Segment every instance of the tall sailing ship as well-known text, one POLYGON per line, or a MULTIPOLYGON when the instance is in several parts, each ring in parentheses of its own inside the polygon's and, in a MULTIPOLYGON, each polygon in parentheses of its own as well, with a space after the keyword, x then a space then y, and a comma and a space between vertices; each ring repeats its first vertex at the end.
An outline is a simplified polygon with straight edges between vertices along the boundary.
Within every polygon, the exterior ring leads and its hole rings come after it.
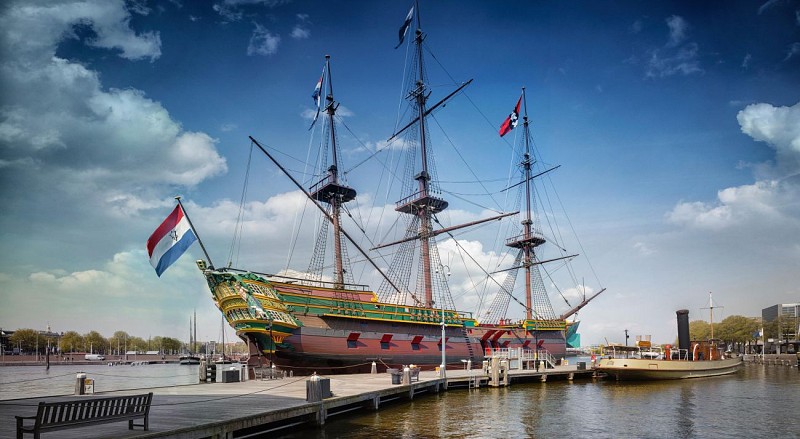
MULTIPOLYGON (((395 209, 406 225, 402 238, 365 250, 342 224, 342 212, 358 193, 344 182, 340 172, 341 154, 337 147, 336 112, 339 105, 334 99, 329 56, 315 95, 322 112, 327 163, 325 175, 308 189, 295 179, 260 142, 251 137, 251 144, 268 156, 321 212, 323 218, 309 267, 302 275, 266 274, 213 265, 209 261, 198 261, 216 304, 238 336, 249 343, 253 358, 261 357, 283 368, 324 373, 347 372, 369 369, 374 361, 380 369, 410 364, 432 367, 441 365, 443 348, 448 367, 463 367, 462 359, 478 366, 483 359, 505 349, 538 350, 553 362, 564 356, 567 319, 603 290, 561 315, 556 315, 547 294, 540 268, 545 263, 569 260, 578 255, 567 254, 541 261, 537 249, 547 243, 535 210, 533 181, 555 168, 534 173, 524 87, 506 130, 516 127, 522 102, 523 150, 520 155, 521 181, 511 187, 521 191, 519 210, 466 224, 443 227, 436 216, 448 208, 448 202, 441 198, 429 136, 428 117, 472 82, 468 80, 436 104, 430 105, 423 53, 424 32, 416 24, 407 90, 411 120, 390 138, 390 142, 402 138, 406 145, 413 145, 402 196, 395 209), (510 217, 516 218, 518 230, 504 244, 515 254, 512 266, 493 273, 480 273, 498 289, 486 311, 477 315, 457 309, 448 286, 449 266, 442 263, 436 237, 454 238, 452 231, 510 217), (356 249, 382 280, 377 290, 354 282, 347 248, 356 249), (390 246, 394 253, 387 269, 373 260, 371 253, 390 246), (524 319, 512 319, 507 317, 512 300, 524 308, 524 319), (524 273, 524 299, 517 299, 513 293, 518 273, 524 273), (332 241, 333 273, 324 274, 328 241, 332 241), (494 280, 496 275, 505 276, 502 282, 494 280)), ((400 33, 401 44, 412 21, 419 23, 419 7, 413 7, 400 33)))

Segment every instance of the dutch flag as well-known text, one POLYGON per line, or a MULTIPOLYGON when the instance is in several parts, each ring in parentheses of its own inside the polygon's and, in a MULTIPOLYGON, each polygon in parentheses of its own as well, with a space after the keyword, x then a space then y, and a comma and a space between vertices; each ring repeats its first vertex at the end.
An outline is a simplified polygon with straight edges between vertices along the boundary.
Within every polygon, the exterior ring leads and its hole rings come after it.
POLYGON ((151 264, 155 269, 158 277, 180 257, 197 238, 191 226, 180 205, 178 205, 149 238, 147 242, 147 249, 151 264))

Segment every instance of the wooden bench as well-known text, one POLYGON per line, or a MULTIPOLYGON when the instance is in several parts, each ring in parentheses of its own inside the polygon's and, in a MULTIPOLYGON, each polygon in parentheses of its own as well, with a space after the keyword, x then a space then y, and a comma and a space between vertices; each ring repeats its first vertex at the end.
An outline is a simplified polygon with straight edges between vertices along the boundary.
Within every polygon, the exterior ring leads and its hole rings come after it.
POLYGON ((75 400, 59 402, 39 402, 36 416, 15 416, 17 429, 17 439, 22 439, 24 433, 32 433, 35 439, 38 439, 43 432, 75 428, 95 424, 107 423, 128 420, 129 431, 135 426, 148 430, 149 424, 148 419, 153 393, 148 394, 75 400), (24 420, 32 420, 36 421, 31 425, 24 425, 24 420), (134 420, 143 418, 143 423, 134 425, 134 420))

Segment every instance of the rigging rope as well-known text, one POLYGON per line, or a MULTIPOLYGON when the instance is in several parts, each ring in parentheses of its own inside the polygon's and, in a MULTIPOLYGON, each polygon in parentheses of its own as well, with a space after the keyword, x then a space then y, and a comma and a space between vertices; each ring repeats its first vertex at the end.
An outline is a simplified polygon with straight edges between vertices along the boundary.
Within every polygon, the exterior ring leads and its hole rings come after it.
POLYGON ((236 253, 236 263, 238 266, 238 260, 239 252, 241 249, 241 243, 243 228, 243 221, 244 209, 247 191, 249 184, 249 177, 251 168, 253 149, 253 144, 251 141, 250 150, 247 163, 237 217, 228 258, 228 269, 234 265, 234 253, 236 253))

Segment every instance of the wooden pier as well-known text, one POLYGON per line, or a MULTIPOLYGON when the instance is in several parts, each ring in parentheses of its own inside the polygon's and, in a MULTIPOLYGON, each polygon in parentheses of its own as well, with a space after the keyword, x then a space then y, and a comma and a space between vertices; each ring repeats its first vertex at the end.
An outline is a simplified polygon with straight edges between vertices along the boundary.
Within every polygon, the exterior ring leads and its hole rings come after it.
MULTIPOLYGON (((455 389, 460 390, 490 386, 504 386, 519 382, 542 382, 554 380, 592 379, 593 370, 578 370, 577 366, 557 366, 539 371, 533 369, 498 371, 496 379, 484 369, 446 370, 446 378, 440 378, 436 371, 421 371, 416 381, 393 384, 391 375, 386 373, 324 376, 329 382, 332 396, 317 402, 307 402, 307 384, 309 376, 224 383, 203 384, 98 393, 94 396, 113 396, 141 393, 145 390, 154 394, 150 415, 149 431, 129 430, 124 422, 89 426, 60 432, 49 437, 85 439, 114 437, 119 438, 209 438, 218 439, 245 438, 269 432, 279 433, 282 429, 302 424, 323 425, 329 418, 357 411, 378 410, 387 403, 398 403, 442 391, 455 389)), ((58 396, 0 401, 0 439, 16 437, 14 416, 29 416, 35 414, 38 401, 61 401, 92 396, 58 396)))

